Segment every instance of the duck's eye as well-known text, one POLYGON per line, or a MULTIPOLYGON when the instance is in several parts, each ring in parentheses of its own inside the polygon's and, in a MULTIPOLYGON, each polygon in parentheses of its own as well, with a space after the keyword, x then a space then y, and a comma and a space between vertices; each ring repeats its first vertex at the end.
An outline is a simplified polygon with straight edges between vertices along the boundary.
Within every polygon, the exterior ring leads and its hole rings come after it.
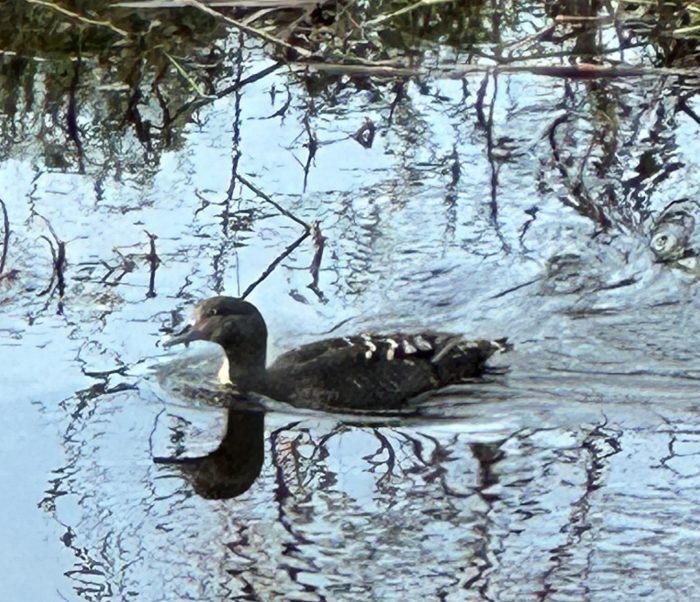
POLYGON ((218 315, 219 312, 217 308, 211 308, 208 312, 208 316, 211 317, 218 315))

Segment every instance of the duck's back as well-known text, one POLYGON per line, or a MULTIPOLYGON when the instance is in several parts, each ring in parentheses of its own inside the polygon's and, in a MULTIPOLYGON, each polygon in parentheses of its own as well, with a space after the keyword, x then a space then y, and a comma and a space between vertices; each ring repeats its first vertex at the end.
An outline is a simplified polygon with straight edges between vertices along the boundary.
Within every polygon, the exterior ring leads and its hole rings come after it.
POLYGON ((496 351, 505 349, 506 341, 466 340, 460 335, 444 333, 426 333, 417 335, 398 334, 389 336, 364 335, 324 340, 294 349, 280 356, 267 370, 263 394, 303 407, 363 409, 386 409, 399 407, 406 401, 423 393, 481 374, 484 362, 496 351))

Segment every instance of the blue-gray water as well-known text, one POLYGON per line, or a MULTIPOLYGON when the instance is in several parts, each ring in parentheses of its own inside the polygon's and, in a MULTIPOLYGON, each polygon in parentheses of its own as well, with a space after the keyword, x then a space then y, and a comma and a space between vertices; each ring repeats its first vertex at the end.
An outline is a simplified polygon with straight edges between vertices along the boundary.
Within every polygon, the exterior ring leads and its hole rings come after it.
MULTIPOLYGON (((42 135, 31 127, 0 167, 0 186, 11 226, 5 273, 17 271, 0 281, 0 400, 3 406, 0 532, 3 600, 583 600, 696 600, 700 472, 698 275, 691 265, 659 261, 649 244, 667 205, 678 198, 700 199, 698 126, 680 104, 700 113, 693 85, 680 77, 640 76, 622 79, 563 79, 525 73, 431 77, 423 88, 410 79, 396 105, 390 84, 379 84, 382 95, 345 87, 335 103, 317 102, 312 112, 297 77, 282 69, 200 109, 176 145, 149 165, 138 142, 116 127, 112 138, 131 152, 131 164, 110 165, 90 135, 98 122, 87 110, 79 115, 88 160, 86 170, 51 167, 35 152, 42 135), (312 413, 272 404, 264 416, 226 412, 213 382, 219 351, 203 343, 188 350, 162 350, 163 333, 189 312, 196 301, 216 293, 241 294, 304 230, 233 177, 238 172, 302 221, 319 224, 325 243, 316 292, 311 289, 314 239, 305 239, 249 296, 268 320, 270 357, 322 336, 373 330, 451 330, 481 337, 508 336, 515 349, 491 362, 504 372, 442 393, 406 416, 358 416, 312 413), (203 457, 219 446, 228 423, 235 457, 222 465, 232 498, 214 500, 190 467, 154 462, 154 458, 203 457), (65 292, 52 279, 52 256, 65 243, 65 292), (368 117, 378 128, 369 150, 351 137, 368 117), (305 180, 307 141, 305 118, 320 143, 305 180), (147 232, 152 234, 160 262, 153 273, 147 232), (286 86, 294 99, 283 117, 270 117, 286 102, 286 86)), ((271 63, 253 43, 242 59, 252 73, 271 63)), ((696 244, 693 230, 684 242, 691 256, 696 244)))

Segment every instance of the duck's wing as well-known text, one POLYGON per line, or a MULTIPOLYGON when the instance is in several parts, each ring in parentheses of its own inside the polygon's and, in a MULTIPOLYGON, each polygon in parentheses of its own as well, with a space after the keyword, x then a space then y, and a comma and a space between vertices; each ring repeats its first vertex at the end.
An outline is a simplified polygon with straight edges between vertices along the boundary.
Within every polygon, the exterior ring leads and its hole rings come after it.
POLYGON ((313 361, 323 356, 330 357, 334 356, 336 352, 342 352, 353 346, 353 342, 361 338, 359 337, 350 337, 346 338, 337 338, 318 341, 297 347, 290 350, 277 357, 269 369, 284 369, 288 367, 293 367, 313 361))
POLYGON ((291 403, 308 406, 328 406, 363 409, 396 407, 405 401, 420 394, 481 373, 485 361, 498 350, 505 350, 505 341, 468 341, 463 336, 447 333, 421 333, 423 334, 364 335, 326 340, 303 346, 283 354, 267 370, 270 396, 286 396, 291 403))

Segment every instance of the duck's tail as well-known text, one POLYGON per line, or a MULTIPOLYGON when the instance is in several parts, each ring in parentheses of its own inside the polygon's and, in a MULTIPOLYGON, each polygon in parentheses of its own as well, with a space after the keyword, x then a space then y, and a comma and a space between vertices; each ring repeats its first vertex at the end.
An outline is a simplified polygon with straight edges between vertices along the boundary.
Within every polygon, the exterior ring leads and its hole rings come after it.
POLYGON ((445 383, 454 382, 467 378, 481 375, 484 371, 486 361, 496 353, 504 353, 509 351, 514 347, 505 337, 493 340, 478 339, 474 340, 468 340, 458 335, 445 340, 431 361, 441 381, 445 383))

